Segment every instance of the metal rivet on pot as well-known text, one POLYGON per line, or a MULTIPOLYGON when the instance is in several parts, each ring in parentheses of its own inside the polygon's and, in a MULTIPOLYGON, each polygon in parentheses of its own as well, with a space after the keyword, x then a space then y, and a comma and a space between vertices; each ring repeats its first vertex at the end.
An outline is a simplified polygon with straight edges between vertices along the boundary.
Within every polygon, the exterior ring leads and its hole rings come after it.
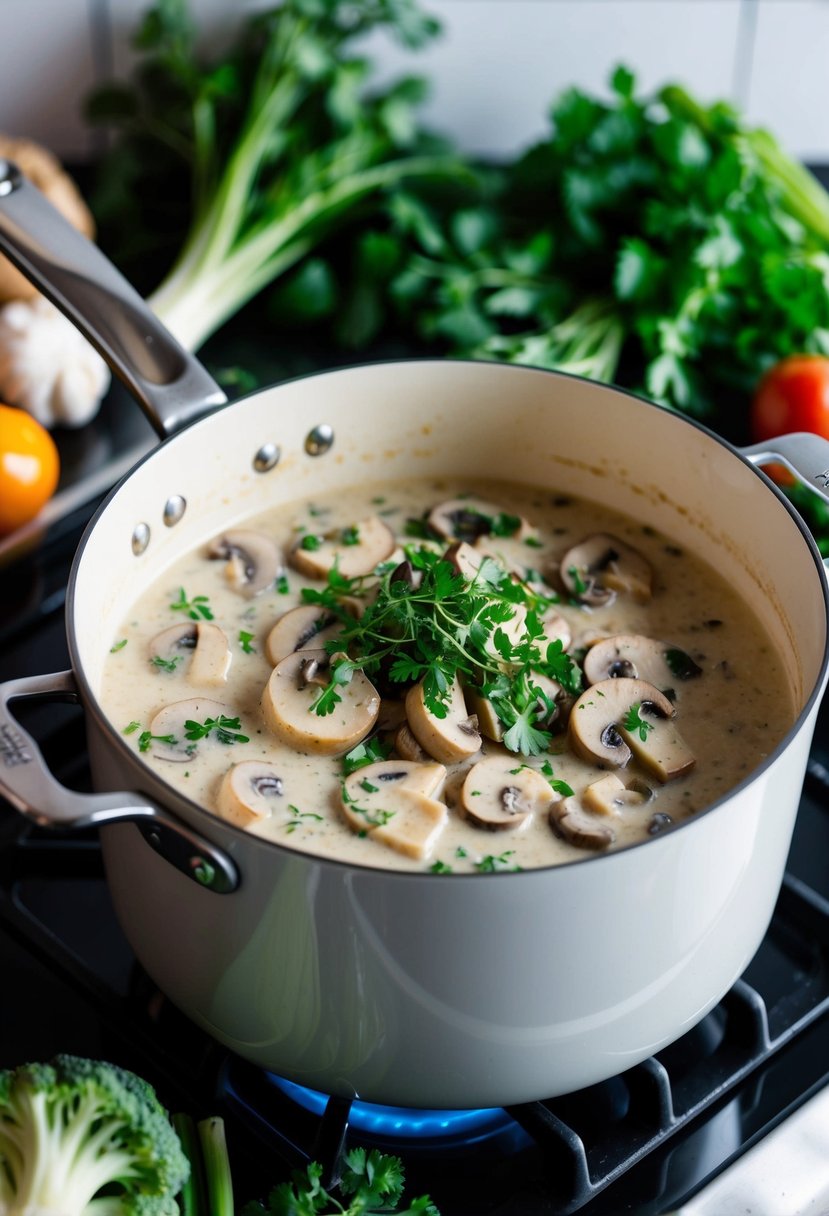
POLYGON ((265 472, 269 471, 276 466, 280 459, 281 455, 281 450, 277 445, 270 443, 265 443, 256 453, 253 460, 253 467, 256 472, 265 472))
POLYGON ((184 515, 186 508, 186 499, 179 495, 173 495, 167 501, 164 506, 163 519, 165 526, 171 527, 178 523, 184 515))
POLYGON ((131 545, 133 553, 137 556, 143 554, 147 548, 150 540, 150 527, 145 523, 141 523, 135 526, 132 536, 131 545))
POLYGON ((312 456, 318 456, 327 452, 332 446, 334 442, 334 432, 332 427, 327 424, 319 424, 310 431, 305 442, 305 451, 312 456))

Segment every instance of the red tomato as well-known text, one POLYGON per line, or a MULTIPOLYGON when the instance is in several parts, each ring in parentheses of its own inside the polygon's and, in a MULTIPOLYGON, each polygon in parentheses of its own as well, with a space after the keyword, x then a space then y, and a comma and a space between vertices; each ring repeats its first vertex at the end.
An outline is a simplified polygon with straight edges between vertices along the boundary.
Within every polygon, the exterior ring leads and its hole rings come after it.
POLYGON ((798 354, 785 358, 769 370, 761 379, 753 399, 751 410, 751 427, 754 440, 760 442, 788 432, 813 432, 829 438, 829 358, 820 355, 798 354))

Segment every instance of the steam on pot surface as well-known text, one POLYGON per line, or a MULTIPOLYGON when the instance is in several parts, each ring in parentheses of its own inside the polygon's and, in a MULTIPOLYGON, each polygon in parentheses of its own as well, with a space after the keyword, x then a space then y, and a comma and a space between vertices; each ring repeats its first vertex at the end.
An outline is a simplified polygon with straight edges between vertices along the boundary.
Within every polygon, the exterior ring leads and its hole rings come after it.
POLYGON ((792 724, 795 712, 780 658, 752 610, 717 572, 646 524, 584 500, 508 483, 422 480, 376 484, 274 508, 185 555, 137 599, 109 649, 101 690, 101 705, 126 742, 164 781, 238 827, 288 847, 368 866, 449 874, 523 869, 563 863, 646 839, 703 809, 739 782, 771 752, 792 724))

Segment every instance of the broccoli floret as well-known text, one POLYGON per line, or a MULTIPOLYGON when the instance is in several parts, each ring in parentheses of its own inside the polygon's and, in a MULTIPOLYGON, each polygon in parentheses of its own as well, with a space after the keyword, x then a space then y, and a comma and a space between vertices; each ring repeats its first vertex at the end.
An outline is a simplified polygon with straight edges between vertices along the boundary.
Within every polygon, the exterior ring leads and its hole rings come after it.
POLYGON ((0 1216, 132 1216, 178 1216, 177 1196, 190 1171, 177 1135, 152 1086, 131 1072, 104 1062, 60 1054, 50 1064, 31 1064, 0 1072, 0 1216))

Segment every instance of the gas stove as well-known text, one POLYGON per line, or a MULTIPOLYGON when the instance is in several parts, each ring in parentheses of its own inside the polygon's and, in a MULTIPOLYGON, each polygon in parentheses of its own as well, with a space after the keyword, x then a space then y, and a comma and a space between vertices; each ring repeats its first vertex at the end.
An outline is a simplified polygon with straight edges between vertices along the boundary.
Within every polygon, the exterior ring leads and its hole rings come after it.
MULTIPOLYGON (((562 1098, 487 1111, 409 1111, 344 1101, 295 1086, 232 1055, 177 1011, 141 970, 115 920, 95 834, 36 829, 0 800, 0 953, 4 998, 0 1005, 0 1068, 64 1051, 113 1060, 147 1077, 169 1109, 225 1118, 238 1201, 259 1197, 311 1159, 322 1163, 324 1180, 336 1182, 345 1147, 373 1145, 402 1157, 409 1196, 428 1192, 444 1216, 599 1216, 724 1215, 751 1210, 755 1216, 798 1216, 829 1211, 829 1139, 826 1082, 829 1078, 829 866, 829 705, 819 720, 785 880, 770 929, 751 965, 718 1006, 678 1042, 616 1078, 562 1098), (810 1158, 815 1126, 825 1129, 810 1158)), ((68 667, 63 625, 63 599, 69 567, 84 527, 124 460, 115 451, 133 453, 151 445, 148 432, 134 435, 134 444, 113 443, 113 458, 65 488, 64 512, 0 555, 0 680, 68 667)), ((60 780, 76 790, 89 790, 82 712, 74 706, 26 704, 26 722, 60 780)))

